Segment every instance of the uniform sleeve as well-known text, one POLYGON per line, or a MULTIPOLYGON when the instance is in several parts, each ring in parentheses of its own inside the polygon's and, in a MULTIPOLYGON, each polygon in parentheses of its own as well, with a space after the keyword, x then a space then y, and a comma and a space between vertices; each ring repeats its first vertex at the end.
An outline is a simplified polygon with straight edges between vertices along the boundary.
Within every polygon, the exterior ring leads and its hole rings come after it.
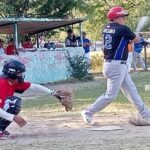
POLYGON ((38 84, 35 84, 31 83, 29 90, 31 90, 37 92, 38 91, 39 95, 41 91, 42 95, 44 93, 48 93, 46 94, 52 95, 52 93, 56 90, 53 90, 38 84))
POLYGON ((88 39, 85 41, 88 43, 90 43, 90 40, 88 39))
POLYGON ((0 108, 3 108, 6 97, 8 91, 6 90, 7 88, 7 84, 5 84, 5 81, 1 79, 0 80, 0 108))
POLYGON ((68 47, 70 46, 70 40, 66 38, 65 41, 65 46, 68 47))
POLYGON ((91 40, 89 40, 90 45, 91 44, 91 40))
MULTIPOLYGON (((4 103, 0 97, 0 108, 3 108, 4 103)), ((1 98, 1 94, 0 96, 1 98)))
POLYGON ((10 121, 13 121, 14 115, 6 112, 0 108, 0 117, 10 121))
POLYGON ((133 40, 136 36, 137 35, 133 32, 131 30, 128 26, 123 26, 121 34, 122 33, 124 35, 121 35, 125 37, 125 39, 129 40, 133 40))
POLYGON ((15 91, 17 93, 22 93, 28 89, 30 87, 31 83, 29 82, 23 82, 23 83, 16 86, 15 91))

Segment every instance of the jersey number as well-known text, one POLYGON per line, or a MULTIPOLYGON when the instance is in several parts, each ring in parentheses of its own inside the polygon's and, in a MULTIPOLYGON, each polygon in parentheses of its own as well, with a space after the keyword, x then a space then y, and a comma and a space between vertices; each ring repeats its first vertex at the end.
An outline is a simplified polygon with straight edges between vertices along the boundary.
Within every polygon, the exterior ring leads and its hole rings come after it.
POLYGON ((111 44, 112 40, 112 36, 110 34, 106 34, 106 36, 104 38, 105 44, 105 48, 108 49, 112 49, 112 45, 111 44))

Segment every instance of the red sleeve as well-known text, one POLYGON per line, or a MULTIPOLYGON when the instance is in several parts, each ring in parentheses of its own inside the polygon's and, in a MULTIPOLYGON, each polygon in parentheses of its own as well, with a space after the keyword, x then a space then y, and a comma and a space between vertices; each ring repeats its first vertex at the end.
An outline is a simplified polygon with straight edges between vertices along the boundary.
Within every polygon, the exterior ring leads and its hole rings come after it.
POLYGON ((30 87, 31 83, 29 82, 24 82, 22 83, 17 85, 15 89, 15 92, 18 93, 22 93, 28 89, 30 87))
POLYGON ((5 49, 5 53, 7 54, 8 49, 8 45, 5 49))
POLYGON ((22 43, 22 47, 25 48, 25 43, 22 43))
POLYGON ((8 86, 8 81, 7 83, 6 79, 0 79, 0 108, 3 108, 5 102, 5 98, 6 100, 7 96, 11 96, 13 92, 13 90, 9 89, 8 86))

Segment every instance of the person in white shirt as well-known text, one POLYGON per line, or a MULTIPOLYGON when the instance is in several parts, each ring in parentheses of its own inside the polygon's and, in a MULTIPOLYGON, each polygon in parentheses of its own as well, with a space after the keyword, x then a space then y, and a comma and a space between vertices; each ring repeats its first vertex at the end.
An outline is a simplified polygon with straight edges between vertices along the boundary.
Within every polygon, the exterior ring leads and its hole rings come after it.
POLYGON ((0 55, 6 54, 5 53, 5 51, 3 45, 3 41, 4 40, 0 39, 0 55))

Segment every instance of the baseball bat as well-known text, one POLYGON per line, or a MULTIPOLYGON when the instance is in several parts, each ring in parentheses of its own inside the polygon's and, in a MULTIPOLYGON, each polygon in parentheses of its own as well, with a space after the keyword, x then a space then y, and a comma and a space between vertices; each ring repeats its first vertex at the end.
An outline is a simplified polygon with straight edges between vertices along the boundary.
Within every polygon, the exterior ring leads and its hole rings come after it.
POLYGON ((149 24, 150 18, 149 16, 142 16, 139 20, 136 28, 136 32, 140 32, 141 31, 149 24))

